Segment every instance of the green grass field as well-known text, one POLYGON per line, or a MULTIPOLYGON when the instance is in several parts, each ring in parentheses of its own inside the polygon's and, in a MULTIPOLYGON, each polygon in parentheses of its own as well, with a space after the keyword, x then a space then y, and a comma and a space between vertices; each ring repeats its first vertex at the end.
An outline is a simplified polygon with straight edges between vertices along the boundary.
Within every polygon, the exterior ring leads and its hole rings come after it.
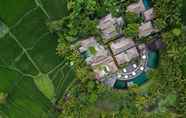
POLYGON ((52 101, 61 98, 65 90, 74 78, 74 73, 72 67, 69 66, 63 58, 59 58, 55 53, 56 52, 57 38, 56 36, 50 34, 46 25, 46 21, 63 17, 64 13, 64 2, 59 0, 55 0, 54 4, 49 0, 44 0, 40 3, 43 3, 43 8, 37 5, 34 0, 21 0, 17 1, 8 0, 4 1, 0 1, 0 18, 1 22, 9 28, 9 33, 4 36, 0 38, 1 43, 0 44, 0 92, 7 93, 8 95, 6 104, 0 104, 0 114, 7 116, 11 118, 42 118, 55 117, 55 115, 52 111, 52 101), (34 79, 38 78, 41 73, 43 75, 41 79, 48 82, 39 81, 39 85, 34 83, 34 79), (45 89, 49 83, 50 87, 54 86, 54 93, 51 93, 50 88, 45 89), (48 94, 54 94, 54 98, 48 97, 47 93, 48 94), (43 12, 46 11, 49 17, 43 12), (53 81, 46 81, 50 79, 53 81), (43 89, 45 90, 43 93, 43 89))

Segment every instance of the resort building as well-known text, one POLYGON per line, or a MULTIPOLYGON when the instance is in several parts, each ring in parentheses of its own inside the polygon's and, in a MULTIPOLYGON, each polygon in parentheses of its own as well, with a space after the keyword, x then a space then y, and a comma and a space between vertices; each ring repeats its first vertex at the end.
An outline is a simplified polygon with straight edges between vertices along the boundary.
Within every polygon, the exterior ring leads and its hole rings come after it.
POLYGON ((143 22, 139 28, 139 37, 145 37, 150 35, 151 33, 156 32, 156 31, 153 26, 151 22, 151 21, 145 23, 144 24, 143 22))
POLYGON ((83 51, 88 48, 92 46, 95 46, 97 43, 96 39, 94 38, 96 37, 90 37, 84 40, 80 41, 80 47, 81 45, 80 50, 80 52, 83 51))
POLYGON ((157 51, 161 49, 163 49, 167 46, 159 39, 156 39, 152 40, 152 41, 147 43, 146 46, 147 44, 147 49, 150 51, 157 51))
POLYGON ((131 61, 133 59, 138 57, 139 55, 136 47, 132 47, 134 48, 131 48, 117 55, 115 55, 116 60, 119 66, 120 65, 121 65, 131 61))
POLYGON ((95 38, 96 37, 90 37, 90 38, 80 41, 80 46, 79 50, 81 54, 81 55, 85 60, 88 63, 86 64, 91 64, 97 62, 95 61, 100 60, 104 59, 110 55, 109 51, 104 48, 103 46, 98 43, 97 42, 95 38))
POLYGON ((110 47, 115 58, 119 66, 120 65, 126 63, 139 56, 137 49, 133 40, 131 39, 126 38, 122 37, 123 38, 118 39, 115 41, 111 43, 110 47))
POLYGON ((111 49, 113 54, 115 55, 124 51, 130 48, 135 46, 135 44, 133 40, 128 38, 122 37, 112 42, 110 46, 111 49))
POLYGON ((147 10, 143 13, 144 19, 145 22, 153 20, 154 16, 153 8, 151 8, 147 10))
POLYGON ((138 14, 139 14, 145 11, 145 7, 143 1, 144 0, 139 0, 139 2, 138 3, 134 3, 128 6, 127 9, 128 12, 132 12, 138 14))
POLYGON ((106 16, 101 19, 99 23, 98 28, 101 30, 102 34, 102 38, 104 39, 103 42, 106 43, 110 41, 112 39, 116 38, 122 34, 122 27, 124 23, 123 19, 121 18, 123 17, 116 18, 111 16, 113 15, 110 14, 106 16))
POLYGON ((117 71, 118 69, 112 57, 113 56, 108 56, 110 57, 106 57, 106 58, 101 60, 97 60, 96 62, 91 65, 92 66, 94 71, 96 74, 96 79, 98 79, 98 80, 105 76, 106 75, 111 74, 117 71))
POLYGON ((95 37, 91 37, 84 40, 80 41, 80 46, 79 50, 81 55, 85 60, 87 64, 91 65, 96 74, 96 78, 99 79, 103 77, 107 74, 109 73, 113 73, 117 71, 118 69, 111 55, 111 53, 96 41, 95 37))

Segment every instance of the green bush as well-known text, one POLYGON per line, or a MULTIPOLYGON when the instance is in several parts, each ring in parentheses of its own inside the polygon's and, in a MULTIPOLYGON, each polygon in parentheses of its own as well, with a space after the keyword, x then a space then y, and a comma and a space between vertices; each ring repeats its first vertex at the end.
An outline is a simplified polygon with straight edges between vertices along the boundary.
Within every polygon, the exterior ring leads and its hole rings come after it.
POLYGON ((128 24, 126 28, 125 27, 124 32, 125 36, 133 38, 135 38, 139 35, 138 34, 139 25, 135 23, 131 24, 128 24))

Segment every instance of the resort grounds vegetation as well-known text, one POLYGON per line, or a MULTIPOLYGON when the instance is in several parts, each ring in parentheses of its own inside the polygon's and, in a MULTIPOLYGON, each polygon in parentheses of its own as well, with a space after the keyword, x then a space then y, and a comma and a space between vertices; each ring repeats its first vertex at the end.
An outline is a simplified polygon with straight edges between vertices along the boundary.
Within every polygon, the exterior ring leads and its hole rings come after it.
POLYGON ((138 35, 138 29, 140 25, 140 23, 144 22, 143 21, 142 17, 137 15, 137 14, 130 12, 126 12, 124 16, 125 24, 126 24, 124 28, 123 28, 125 36, 132 38, 137 39, 138 35))
MULTIPOLYGON (((129 25, 124 26, 124 34, 135 38, 136 32, 136 28, 139 24, 139 22, 133 22, 142 20, 133 15, 125 12, 127 5, 136 1, 132 0, 80 0, 68 0, 68 7, 69 15, 63 19, 49 24, 50 30, 56 32, 60 35, 58 42, 57 53, 60 55, 65 55, 78 69, 76 67, 76 79, 65 94, 59 103, 63 110, 62 111, 60 117, 85 118, 89 117, 92 118, 124 118, 122 117, 131 118, 174 118, 178 117, 183 118, 186 116, 186 102, 185 98, 186 94, 185 90, 186 82, 186 75, 185 77, 186 70, 185 66, 186 52, 185 54, 186 49, 184 35, 183 24, 181 18, 182 0, 158 0, 160 1, 152 0, 152 4, 155 10, 156 17, 153 23, 156 28, 160 30, 161 40, 166 43, 166 48, 160 52, 160 60, 158 68, 148 73, 149 81, 145 84, 141 86, 136 86, 132 87, 127 90, 115 90, 105 86, 95 80, 91 69, 84 69, 91 67, 86 66, 78 53, 74 47, 70 46, 71 44, 89 36, 95 36, 100 38, 100 34, 96 27, 99 19, 109 13, 111 13, 115 16, 122 16, 129 25)), ((149 41, 151 37, 144 39, 149 41)))

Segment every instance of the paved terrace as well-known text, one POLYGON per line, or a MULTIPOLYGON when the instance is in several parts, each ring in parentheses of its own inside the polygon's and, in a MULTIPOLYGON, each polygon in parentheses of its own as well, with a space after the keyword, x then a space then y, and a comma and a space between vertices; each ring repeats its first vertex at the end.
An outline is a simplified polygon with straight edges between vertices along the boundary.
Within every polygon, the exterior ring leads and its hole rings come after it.
POLYGON ((141 52, 139 61, 140 61, 139 65, 135 64, 135 63, 131 65, 130 64, 127 68, 123 68, 122 71, 121 71, 117 73, 118 79, 123 80, 130 80, 137 77, 138 76, 142 73, 142 72, 147 71, 148 67, 147 68, 148 53, 147 49, 144 47, 144 49, 141 49, 140 52, 141 52))
POLYGON ((140 51, 139 62, 140 60, 139 64, 133 63, 134 64, 130 64, 126 67, 122 69, 121 69, 116 73, 110 74, 104 77, 101 81, 102 81, 106 84, 113 87, 117 80, 121 80, 126 81, 124 82, 130 81, 136 78, 148 70, 149 67, 147 66, 148 60, 148 52, 149 54, 147 47, 146 49, 145 45, 140 45, 139 48, 140 51))

